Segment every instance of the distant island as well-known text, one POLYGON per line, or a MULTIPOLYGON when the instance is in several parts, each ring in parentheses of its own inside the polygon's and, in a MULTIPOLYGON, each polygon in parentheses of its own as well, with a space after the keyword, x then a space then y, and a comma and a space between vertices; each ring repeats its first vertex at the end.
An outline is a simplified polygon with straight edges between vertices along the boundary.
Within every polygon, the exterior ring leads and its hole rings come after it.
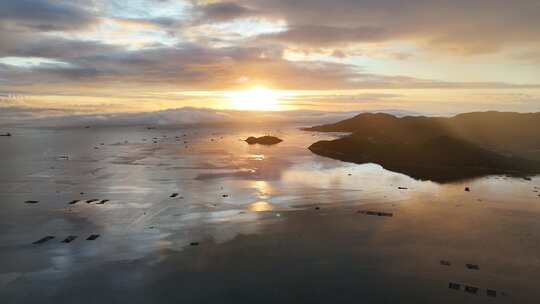
POLYGON ((444 182, 492 174, 504 174, 518 176, 525 176, 540 173, 540 113, 480 112, 462 114, 452 117, 436 117, 410 116, 399 118, 388 114, 378 113, 366 113, 332 124, 318 126, 304 129, 308 131, 329 132, 350 132, 351 134, 335 140, 317 142, 308 147, 312 152, 319 155, 345 161, 357 163, 377 163, 387 169, 406 174, 414 178, 444 182))
POLYGON ((274 145, 279 143, 283 141, 279 138, 272 136, 268 136, 256 137, 250 136, 245 140, 248 144, 253 145, 253 144, 270 145, 274 145))

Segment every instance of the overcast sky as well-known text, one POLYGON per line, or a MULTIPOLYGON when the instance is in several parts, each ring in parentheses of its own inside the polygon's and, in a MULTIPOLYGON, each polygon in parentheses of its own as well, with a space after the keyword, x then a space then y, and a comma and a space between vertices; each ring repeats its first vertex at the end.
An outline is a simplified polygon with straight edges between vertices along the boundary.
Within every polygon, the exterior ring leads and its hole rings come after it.
POLYGON ((540 0, 232 0, 228 1, 188 0, 0 0, 0 111, 30 115, 88 114, 106 112, 141 112, 183 107, 233 108, 226 92, 261 86, 286 92, 281 99, 280 109, 305 109, 335 111, 349 111, 371 109, 399 109, 422 112, 459 112, 477 110, 540 111, 540 0))

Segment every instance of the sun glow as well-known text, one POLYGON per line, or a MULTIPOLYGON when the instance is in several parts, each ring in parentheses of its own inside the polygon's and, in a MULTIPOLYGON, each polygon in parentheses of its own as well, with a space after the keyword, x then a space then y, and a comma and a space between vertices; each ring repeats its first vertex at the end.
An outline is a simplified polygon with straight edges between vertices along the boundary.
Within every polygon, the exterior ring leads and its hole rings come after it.
POLYGON ((224 94, 234 108, 241 110, 273 111, 280 109, 280 99, 288 95, 283 92, 269 89, 262 87, 255 87, 247 90, 227 92, 224 94))

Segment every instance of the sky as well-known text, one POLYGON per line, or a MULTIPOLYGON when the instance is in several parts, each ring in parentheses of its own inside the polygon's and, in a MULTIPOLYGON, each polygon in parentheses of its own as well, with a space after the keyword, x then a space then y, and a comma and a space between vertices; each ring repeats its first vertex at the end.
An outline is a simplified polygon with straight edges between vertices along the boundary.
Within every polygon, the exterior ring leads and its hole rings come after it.
POLYGON ((540 111, 540 0, 226 0, 0 0, 0 110, 14 118, 40 117, 85 114, 147 112, 186 107, 217 109, 351 111, 394 109, 424 113, 452 113, 489 110, 529 112, 540 111))

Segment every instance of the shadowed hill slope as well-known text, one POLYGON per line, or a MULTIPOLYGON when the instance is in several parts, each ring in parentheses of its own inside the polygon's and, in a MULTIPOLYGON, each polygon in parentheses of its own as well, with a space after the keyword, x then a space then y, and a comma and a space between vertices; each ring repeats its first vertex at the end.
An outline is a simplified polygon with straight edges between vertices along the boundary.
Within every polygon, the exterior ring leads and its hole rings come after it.
POLYGON ((318 142, 309 147, 312 152, 324 156, 357 163, 375 162, 388 169, 405 173, 415 178, 445 181, 488 174, 501 174, 524 175, 540 172, 540 113, 529 114, 489 112, 461 114, 451 118, 435 117, 410 117, 397 118, 391 115, 366 113, 340 122, 306 129, 310 131, 335 132, 352 132, 351 135, 335 140, 318 142))

